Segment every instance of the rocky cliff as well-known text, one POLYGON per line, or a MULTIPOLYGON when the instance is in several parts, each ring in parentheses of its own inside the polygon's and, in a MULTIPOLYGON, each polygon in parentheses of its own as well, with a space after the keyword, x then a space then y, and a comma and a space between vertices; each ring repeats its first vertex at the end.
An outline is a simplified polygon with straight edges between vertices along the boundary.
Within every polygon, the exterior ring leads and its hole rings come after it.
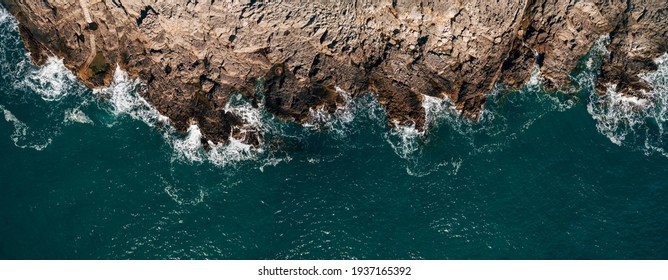
POLYGON ((224 143, 232 136, 251 143, 259 141, 258 135, 250 135, 242 118, 224 107, 232 93, 241 93, 254 103, 263 102, 266 110, 280 118, 304 122, 312 108, 334 111, 343 101, 335 86, 355 95, 373 91, 384 106, 390 123, 424 128, 424 110, 421 104, 424 95, 450 99, 465 117, 476 119, 494 85, 499 82, 518 88, 527 81, 534 67, 538 67, 549 88, 566 91, 570 85, 568 74, 600 35, 611 34, 610 59, 605 62, 599 79, 600 89, 615 83, 619 92, 634 94, 649 88, 637 75, 657 68, 652 59, 666 52, 668 41, 668 3, 664 0, 591 1, 557 0, 474 1, 442 0, 389 1, 385 0, 333 1, 262 1, 214 0, 208 1, 101 0, 0 0, 19 21, 21 35, 35 62, 42 64, 47 56, 56 55, 89 87, 108 86, 117 64, 132 76, 141 78, 149 88, 141 95, 163 114, 169 117, 177 129, 185 131, 191 122, 197 122, 206 138, 224 143))

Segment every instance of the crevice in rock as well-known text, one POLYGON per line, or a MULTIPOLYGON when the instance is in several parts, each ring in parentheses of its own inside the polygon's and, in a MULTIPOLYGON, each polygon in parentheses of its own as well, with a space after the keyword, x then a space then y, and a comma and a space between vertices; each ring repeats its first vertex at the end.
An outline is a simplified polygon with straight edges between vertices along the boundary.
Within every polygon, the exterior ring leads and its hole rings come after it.
POLYGON ((141 25, 146 17, 151 13, 155 14, 153 15, 158 15, 158 13, 154 10, 152 6, 148 5, 147 4, 140 12, 140 17, 136 19, 137 26, 141 26, 141 25))

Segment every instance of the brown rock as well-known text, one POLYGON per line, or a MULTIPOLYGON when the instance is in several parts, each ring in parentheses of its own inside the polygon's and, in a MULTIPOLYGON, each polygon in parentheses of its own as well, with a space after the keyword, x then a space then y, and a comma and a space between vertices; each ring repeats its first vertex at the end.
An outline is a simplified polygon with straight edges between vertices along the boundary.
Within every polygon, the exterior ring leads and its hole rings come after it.
POLYGON ((600 79, 601 84, 618 83, 622 91, 631 92, 648 88, 638 78, 638 74, 656 68, 651 60, 667 51, 666 0, 601 1, 550 0, 500 1, 417 0, 413 1, 365 0, 355 1, 196 1, 48 0, 0 0, 19 20, 21 34, 36 63, 42 63, 48 55, 60 56, 87 86, 96 87, 108 85, 116 64, 133 76, 143 79, 149 88, 142 96, 171 120, 177 129, 184 131, 195 120, 208 140, 225 142, 231 134, 253 143, 260 141, 262 132, 244 129, 243 119, 224 109, 231 93, 239 92, 254 102, 260 102, 254 91, 256 80, 264 81, 265 109, 281 118, 301 122, 307 119, 310 107, 334 111, 340 99, 333 88, 338 87, 356 96, 372 89, 386 109, 390 123, 413 124, 420 130, 424 127, 423 95, 450 97, 465 117, 476 119, 495 83, 500 81, 514 87, 524 86, 535 64, 553 88, 565 88, 570 84, 568 74, 600 35, 611 34, 611 57, 604 67, 600 79))

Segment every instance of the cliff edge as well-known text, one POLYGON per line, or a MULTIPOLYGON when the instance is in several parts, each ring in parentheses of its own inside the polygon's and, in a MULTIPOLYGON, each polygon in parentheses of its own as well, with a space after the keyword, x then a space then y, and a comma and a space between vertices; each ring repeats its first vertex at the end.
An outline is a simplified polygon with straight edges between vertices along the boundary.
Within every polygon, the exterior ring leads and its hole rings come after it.
POLYGON ((19 21, 19 31, 34 61, 39 64, 52 55, 60 57, 79 79, 91 88, 109 86, 116 65, 146 83, 148 89, 141 96, 172 121, 177 130, 184 131, 195 121, 209 140, 224 142, 233 137, 254 145, 261 141, 261 132, 247 129, 241 117, 225 109, 231 94, 240 93, 256 104, 263 101, 267 111, 280 118, 303 122, 308 118, 310 109, 318 108, 332 112, 344 101, 336 86, 356 96, 372 90, 385 107, 389 123, 397 125, 412 125, 424 130, 425 112, 421 105, 424 95, 450 99, 466 118, 476 119, 494 85, 500 82, 518 89, 528 80, 534 67, 538 67, 549 89, 566 90, 571 86, 568 74, 599 37, 610 34, 610 58, 604 62, 597 88, 603 90, 613 84, 619 92, 632 95, 650 88, 637 75, 657 69, 653 59, 666 52, 668 43, 668 3, 664 0, 592 1, 559 0, 505 1, 416 0, 412 1, 360 0, 354 1, 247 1, 55 0, 0 0, 19 21), (262 87, 260 98, 256 86, 262 87))

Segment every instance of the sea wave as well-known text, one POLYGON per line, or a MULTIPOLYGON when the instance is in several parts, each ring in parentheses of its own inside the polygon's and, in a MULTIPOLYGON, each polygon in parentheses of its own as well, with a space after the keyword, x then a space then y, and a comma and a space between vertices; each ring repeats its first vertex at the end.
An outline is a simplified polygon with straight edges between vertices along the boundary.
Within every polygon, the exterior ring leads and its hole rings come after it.
POLYGON ((404 159, 410 159, 414 158, 421 148, 428 140, 427 136, 428 132, 435 128, 441 121, 445 120, 449 123, 457 121, 461 113, 447 96, 441 98, 427 95, 421 95, 422 105, 425 112, 425 123, 423 129, 417 129, 414 123, 402 125, 395 121, 391 129, 384 135, 387 142, 398 156, 404 159))
MULTIPOLYGON (((117 66, 112 83, 109 87, 93 91, 109 105, 108 111, 117 117, 128 116, 144 123, 150 127, 160 128, 164 139, 172 147, 175 160, 192 163, 208 162, 218 166, 226 166, 240 161, 256 159, 263 149, 241 142, 246 139, 238 139, 232 136, 226 144, 215 143, 208 141, 206 148, 203 142, 204 138, 200 129, 195 122, 191 124, 185 135, 181 135, 170 124, 169 118, 161 114, 143 98, 139 95, 139 91, 146 89, 139 79, 130 79, 129 75, 117 66)), ((241 129, 241 135, 256 135, 249 132, 261 131, 265 126, 261 113, 258 108, 254 108, 247 102, 234 96, 224 109, 241 117, 245 124, 241 129)))
POLYGON ((417 130, 414 125, 394 125, 385 135, 386 141, 397 155, 407 161, 406 170, 409 175, 421 177, 443 169, 450 174, 457 174, 465 160, 480 153, 488 154, 502 151, 521 135, 530 129, 533 124, 547 115, 556 112, 563 112, 572 108, 577 104, 577 96, 561 93, 548 92, 544 87, 539 66, 534 66, 531 77, 522 89, 513 90, 502 84, 496 84, 489 95, 478 120, 474 121, 461 117, 461 113, 449 99, 429 96, 424 96, 422 105, 425 111, 425 131, 417 130))
POLYGON ((438 124, 439 121, 445 118, 461 115, 461 110, 458 110, 453 102, 446 96, 442 98, 426 95, 422 95, 422 106, 425 111, 425 130, 429 131, 428 130, 438 124))
MULTIPOLYGON (((345 138, 353 129, 352 124, 358 114, 364 113, 361 110, 361 104, 370 101, 367 99, 354 99, 350 93, 336 86, 336 92, 343 101, 342 104, 337 104, 337 108, 334 113, 328 112, 322 108, 310 108, 308 120, 303 125, 304 127, 311 128, 315 130, 331 132, 331 135, 340 139, 345 138)), ((372 106, 374 104, 367 104, 372 106)))
POLYGON ((666 131, 668 124, 668 53, 658 57, 655 61, 658 66, 658 70, 640 75, 652 88, 650 92, 640 91, 631 96, 618 93, 615 85, 609 85, 605 94, 601 95, 592 89, 587 109, 589 113, 596 122, 597 130, 608 138, 614 145, 627 146, 641 150, 646 154, 658 153, 668 157, 668 141, 666 131))
POLYGON ((129 116, 134 119, 141 121, 151 127, 167 124, 169 119, 161 114, 139 95, 138 91, 143 89, 143 85, 140 79, 130 79, 129 75, 117 65, 113 77, 113 79, 110 86, 92 91, 110 106, 108 111, 115 116, 129 116))
POLYGON ((242 143, 246 143, 253 142, 262 143, 262 136, 265 130, 269 129, 267 120, 265 118, 263 112, 264 108, 262 103, 255 107, 250 104, 245 98, 238 94, 234 94, 227 103, 224 108, 225 111, 233 114, 241 118, 242 122, 241 126, 236 128, 240 131, 237 135, 230 135, 230 141, 242 143), (249 139, 252 137, 256 139, 249 139))
POLYGON ((55 57, 49 57, 43 66, 31 70, 26 74, 24 76, 25 78, 15 85, 15 87, 28 88, 33 92, 37 93, 40 97, 46 101, 58 101, 68 95, 81 91, 82 87, 78 85, 76 78, 72 72, 63 65, 63 60, 55 57))

